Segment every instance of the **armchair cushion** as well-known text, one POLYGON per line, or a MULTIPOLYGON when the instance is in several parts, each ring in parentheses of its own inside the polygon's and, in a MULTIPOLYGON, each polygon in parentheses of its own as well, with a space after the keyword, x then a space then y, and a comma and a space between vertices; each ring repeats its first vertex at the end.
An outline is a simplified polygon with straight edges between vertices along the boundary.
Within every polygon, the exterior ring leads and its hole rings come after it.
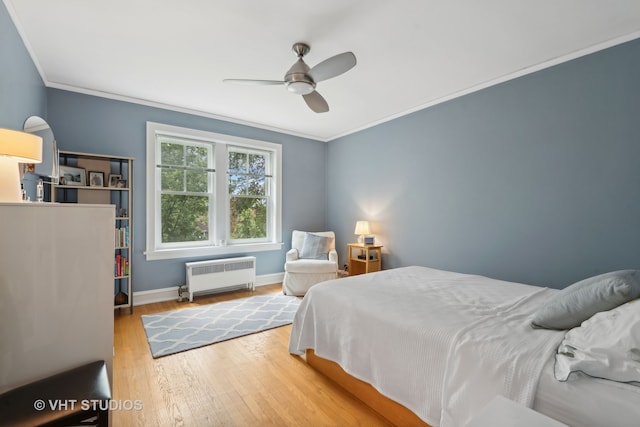
POLYGON ((333 239, 327 236, 322 236, 311 233, 306 233, 304 237, 303 244, 299 254, 299 259, 309 259, 328 260, 328 253, 331 247, 331 244, 333 239))
POLYGON ((337 273, 337 264, 328 260, 299 259, 293 262, 289 262, 285 264, 285 269, 286 273, 294 273, 311 274, 311 275, 319 273, 337 273))

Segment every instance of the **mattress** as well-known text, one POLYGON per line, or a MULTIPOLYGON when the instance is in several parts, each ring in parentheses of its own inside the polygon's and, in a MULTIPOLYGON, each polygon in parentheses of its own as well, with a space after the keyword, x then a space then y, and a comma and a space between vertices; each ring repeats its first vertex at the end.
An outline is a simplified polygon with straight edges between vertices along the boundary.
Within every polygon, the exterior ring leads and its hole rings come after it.
POLYGON ((628 427, 637 427, 640 423, 640 387, 628 384, 603 379, 593 378, 579 372, 573 373, 568 382, 562 382, 554 379, 553 368, 556 356, 552 354, 547 361, 541 375, 536 392, 533 409, 570 426, 581 427, 598 427, 605 426, 628 427))

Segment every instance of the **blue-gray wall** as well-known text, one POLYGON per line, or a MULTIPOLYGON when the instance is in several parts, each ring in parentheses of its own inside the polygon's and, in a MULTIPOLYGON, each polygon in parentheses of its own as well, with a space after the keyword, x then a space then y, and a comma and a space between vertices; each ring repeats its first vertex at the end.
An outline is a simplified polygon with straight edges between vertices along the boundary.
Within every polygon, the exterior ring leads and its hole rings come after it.
POLYGON ((45 86, 8 13, 4 3, 0 2, 0 53, 2 60, 0 60, 0 127, 17 130, 22 130, 25 119, 31 115, 38 115, 45 118, 46 97, 45 86))
POLYGON ((640 268, 640 40, 634 41, 495 86, 330 142, 328 153, 328 226, 337 232, 339 248, 356 239, 353 233, 356 219, 371 219, 374 232, 385 246, 384 268, 416 264, 553 287, 563 287, 580 278, 615 269, 640 268))
POLYGON ((217 120, 130 103, 48 88, 47 92, 48 120, 61 150, 66 150, 134 157, 134 242, 135 246, 133 262, 134 291, 141 291, 169 287, 184 283, 185 277, 184 263, 193 259, 147 261, 143 255, 146 239, 146 123, 150 121, 255 139, 281 144, 283 153, 283 238, 285 245, 281 251, 262 252, 250 254, 257 257, 257 275, 283 272, 285 253, 290 247, 290 238, 292 229, 322 230, 326 225, 325 192, 325 162, 327 148, 325 143, 217 120))
MULTIPOLYGON (((29 54, 8 13, 4 3, 0 2, 0 53, 2 60, 0 60, 0 127, 16 130, 22 130, 27 117, 34 115, 46 118, 46 88, 29 54)), ((35 201, 37 176, 30 174, 25 174, 22 182, 28 196, 35 201)))

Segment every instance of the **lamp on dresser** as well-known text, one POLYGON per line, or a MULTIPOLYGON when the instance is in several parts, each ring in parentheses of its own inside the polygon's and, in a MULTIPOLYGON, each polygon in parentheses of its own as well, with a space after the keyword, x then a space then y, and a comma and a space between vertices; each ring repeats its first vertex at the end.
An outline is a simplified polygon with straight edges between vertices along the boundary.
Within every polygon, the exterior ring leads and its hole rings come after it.
POLYGON ((22 201, 20 183, 19 163, 40 163, 42 160, 42 138, 33 134, 7 129, 0 128, 0 202, 18 202, 22 201))

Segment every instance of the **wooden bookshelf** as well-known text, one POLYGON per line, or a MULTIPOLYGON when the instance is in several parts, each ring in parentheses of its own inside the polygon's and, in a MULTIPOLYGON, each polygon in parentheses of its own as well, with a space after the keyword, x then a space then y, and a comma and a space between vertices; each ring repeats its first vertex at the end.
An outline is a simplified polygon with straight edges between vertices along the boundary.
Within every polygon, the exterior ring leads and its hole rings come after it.
POLYGON ((127 157, 85 153, 61 150, 59 153, 60 179, 58 184, 52 184, 50 194, 51 202, 66 203, 97 204, 105 204, 114 205, 115 209, 114 242, 114 308, 121 308, 129 307, 131 314, 133 310, 132 290, 133 218, 133 158, 127 157))

